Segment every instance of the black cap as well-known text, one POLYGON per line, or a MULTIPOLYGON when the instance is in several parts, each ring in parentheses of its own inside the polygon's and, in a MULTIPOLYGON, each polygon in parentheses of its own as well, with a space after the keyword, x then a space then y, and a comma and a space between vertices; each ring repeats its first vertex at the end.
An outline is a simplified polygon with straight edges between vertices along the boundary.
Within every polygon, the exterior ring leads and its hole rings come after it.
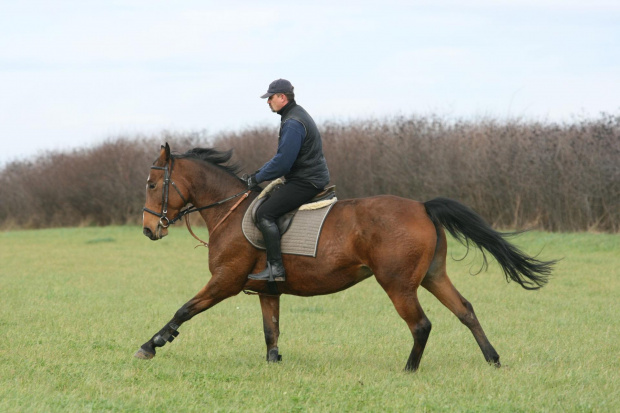
POLYGON ((293 93, 294 89, 293 85, 289 81, 285 79, 278 79, 270 83, 267 93, 261 96, 262 99, 267 98, 275 94, 280 93, 293 93))

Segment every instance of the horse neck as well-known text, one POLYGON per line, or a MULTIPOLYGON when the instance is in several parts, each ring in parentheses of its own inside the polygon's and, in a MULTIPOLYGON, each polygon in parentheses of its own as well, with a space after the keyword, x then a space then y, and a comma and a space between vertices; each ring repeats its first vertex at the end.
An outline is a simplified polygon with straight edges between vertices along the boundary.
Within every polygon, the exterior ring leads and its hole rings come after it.
MULTIPOLYGON (((243 191, 244 187, 241 181, 227 172, 212 164, 195 161, 184 162, 185 175, 190 189, 190 193, 188 201, 196 207, 202 207, 216 203, 236 194, 243 191)), ((237 199, 233 199, 221 205, 201 211, 199 211, 209 230, 211 230, 217 223, 228 211, 237 199)))

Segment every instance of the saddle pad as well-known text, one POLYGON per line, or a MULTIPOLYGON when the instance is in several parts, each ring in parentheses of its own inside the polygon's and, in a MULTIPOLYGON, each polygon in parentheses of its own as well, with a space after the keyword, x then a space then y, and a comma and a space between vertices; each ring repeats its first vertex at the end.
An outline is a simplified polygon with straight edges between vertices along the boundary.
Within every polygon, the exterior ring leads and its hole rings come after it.
MULTIPOLYGON (((288 230, 282 235, 281 244, 282 253, 307 256, 316 257, 318 242, 321 230, 325 219, 328 213, 336 201, 335 197, 331 200, 322 202, 318 208, 312 208, 313 204, 308 204, 310 208, 305 205, 296 213, 288 230)), ((265 250, 264 242, 262 234, 255 225, 252 219, 252 212, 254 204, 260 199, 260 195, 248 208, 243 218, 242 227, 243 232, 247 240, 255 247, 259 249, 265 250)))

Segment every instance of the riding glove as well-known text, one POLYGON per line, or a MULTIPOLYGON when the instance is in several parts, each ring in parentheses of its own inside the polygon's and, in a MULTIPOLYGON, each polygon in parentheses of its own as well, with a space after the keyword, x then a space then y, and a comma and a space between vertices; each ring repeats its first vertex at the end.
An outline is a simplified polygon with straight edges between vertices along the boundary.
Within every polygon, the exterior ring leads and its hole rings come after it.
POLYGON ((256 173, 254 173, 246 177, 246 182, 248 189, 252 189, 254 187, 258 185, 258 183, 256 180, 256 173))

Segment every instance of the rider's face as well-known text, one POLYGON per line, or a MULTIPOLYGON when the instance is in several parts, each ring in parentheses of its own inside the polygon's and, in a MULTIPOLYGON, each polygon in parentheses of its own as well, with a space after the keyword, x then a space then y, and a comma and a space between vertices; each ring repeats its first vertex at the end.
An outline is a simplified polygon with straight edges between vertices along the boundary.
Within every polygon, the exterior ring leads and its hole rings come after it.
POLYGON ((278 93, 273 95, 268 98, 267 102, 272 111, 273 112, 277 112, 288 103, 288 100, 284 94, 278 93))

